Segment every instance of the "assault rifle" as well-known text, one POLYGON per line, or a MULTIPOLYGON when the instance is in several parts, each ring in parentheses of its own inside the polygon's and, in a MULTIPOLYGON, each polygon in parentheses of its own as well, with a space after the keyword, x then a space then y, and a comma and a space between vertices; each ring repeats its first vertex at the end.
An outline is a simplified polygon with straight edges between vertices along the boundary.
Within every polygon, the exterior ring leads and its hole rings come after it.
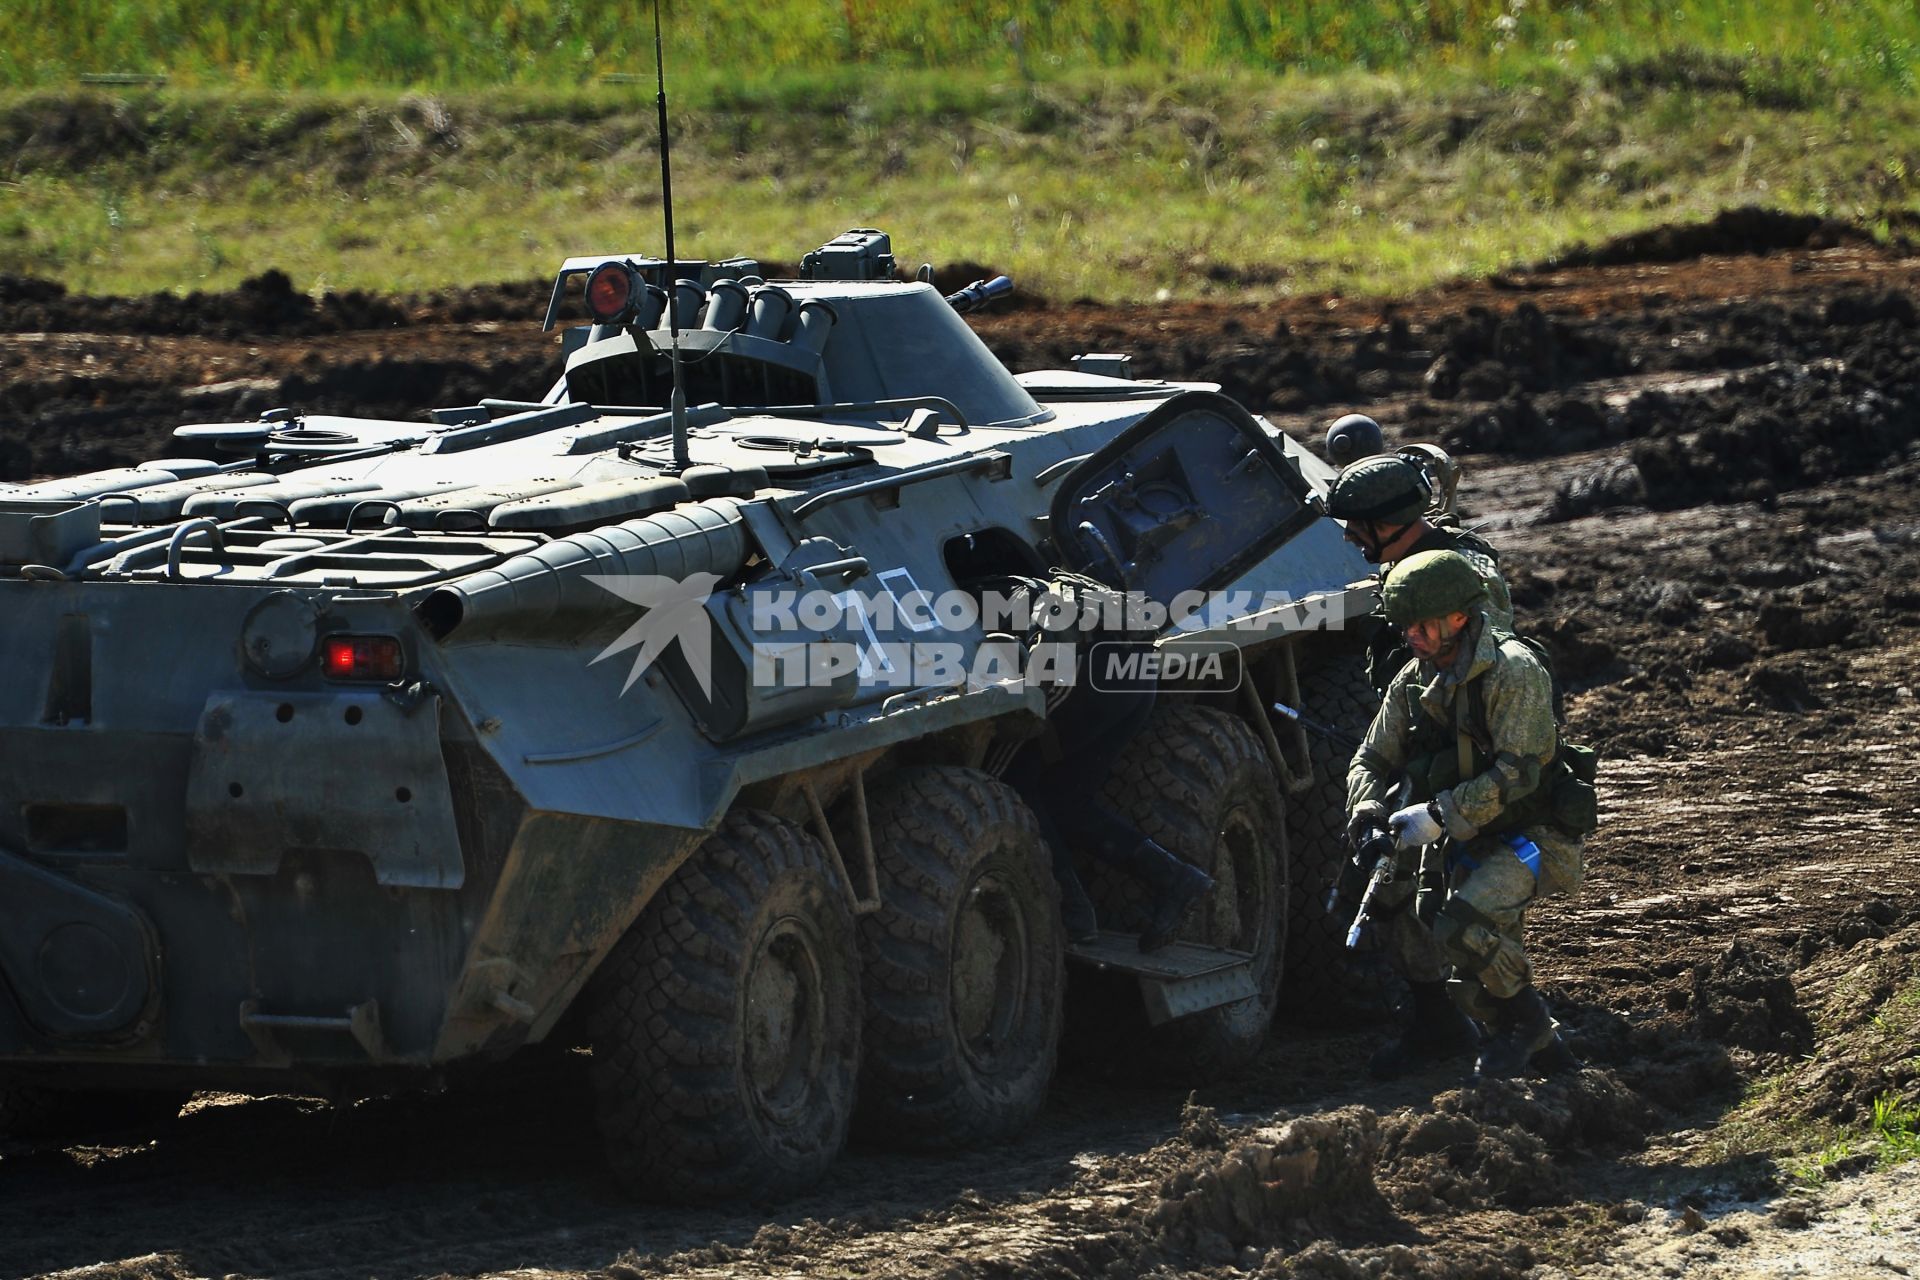
MULTIPOLYGON (((1345 945, 1349 949, 1357 949, 1369 918, 1375 896, 1395 875, 1397 846, 1392 834, 1386 827, 1374 827, 1363 832, 1356 845, 1354 861, 1362 867, 1371 863, 1372 870, 1361 895, 1353 921, 1347 932, 1345 945)), ((1331 892, 1337 896, 1340 891, 1337 884, 1331 892)))
MULTIPOLYGON (((1356 949, 1368 923, 1375 895, 1395 876, 1397 846, 1391 832, 1386 827, 1374 827, 1359 835, 1351 862, 1353 868, 1371 868, 1346 937, 1346 947, 1356 949)), ((1319 722, 1284 703, 1274 702, 1274 711, 1324 739, 1343 752, 1356 752, 1362 744, 1353 736, 1319 722)), ((1341 901, 1351 898, 1350 891, 1344 891, 1348 875, 1344 874, 1328 889, 1325 905, 1329 915, 1337 911, 1341 901)), ((1404 803, 1411 787, 1404 778, 1396 790, 1396 807, 1404 803)))
POLYGON ((1350 753, 1357 751, 1361 744, 1358 738, 1313 719, 1300 711, 1282 702, 1274 702, 1271 707, 1274 711, 1327 741, 1337 748, 1350 753))

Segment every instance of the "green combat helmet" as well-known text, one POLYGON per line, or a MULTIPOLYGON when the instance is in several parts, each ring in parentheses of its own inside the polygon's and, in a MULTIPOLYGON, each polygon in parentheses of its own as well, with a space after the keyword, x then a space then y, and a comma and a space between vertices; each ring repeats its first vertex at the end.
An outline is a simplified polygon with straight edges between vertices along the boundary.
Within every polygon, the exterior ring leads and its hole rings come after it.
POLYGON ((1420 621, 1464 611, 1486 599, 1486 583, 1470 561, 1456 551, 1436 550, 1418 553, 1396 564, 1387 575, 1382 590, 1382 603, 1386 618, 1393 626, 1404 627, 1420 621))
POLYGON ((1399 456, 1386 455, 1365 458, 1347 467, 1330 488, 1326 503, 1326 513, 1336 519, 1408 524, 1425 514, 1431 500, 1431 487, 1419 467, 1399 456))

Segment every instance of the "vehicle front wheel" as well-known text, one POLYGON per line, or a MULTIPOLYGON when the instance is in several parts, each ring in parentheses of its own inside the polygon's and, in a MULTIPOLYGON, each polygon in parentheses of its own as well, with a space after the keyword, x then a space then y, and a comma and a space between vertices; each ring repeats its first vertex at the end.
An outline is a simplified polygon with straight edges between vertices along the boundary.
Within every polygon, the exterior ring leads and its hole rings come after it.
MULTIPOLYGON (((1286 954, 1289 867, 1284 801, 1261 743, 1243 721, 1217 710, 1184 703, 1163 704, 1121 758, 1104 788, 1107 802, 1163 847, 1208 872, 1217 883, 1177 935, 1182 940, 1250 955, 1255 995, 1147 1029, 1141 1016, 1126 1060, 1152 1074, 1204 1080, 1249 1063, 1264 1043, 1275 1009, 1286 954)), ((1096 867, 1088 883, 1103 920, 1137 930, 1150 911, 1148 891, 1139 881, 1096 867)))

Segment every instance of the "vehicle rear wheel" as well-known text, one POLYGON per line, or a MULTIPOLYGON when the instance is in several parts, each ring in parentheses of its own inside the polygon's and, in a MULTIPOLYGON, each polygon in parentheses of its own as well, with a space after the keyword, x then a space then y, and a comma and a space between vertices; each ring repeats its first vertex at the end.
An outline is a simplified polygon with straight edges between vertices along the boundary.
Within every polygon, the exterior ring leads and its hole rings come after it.
MULTIPOLYGON (((1143 1013, 1132 1012, 1142 1053, 1135 1059, 1153 1073, 1205 1078, 1244 1066, 1261 1048, 1272 1019, 1285 960, 1289 875, 1284 802, 1262 745, 1243 721, 1220 711, 1184 703, 1163 704, 1121 758, 1105 787, 1106 801, 1165 848, 1211 874, 1217 883, 1177 936, 1185 941, 1251 954, 1256 996, 1147 1029, 1143 1013)), ((1147 889, 1139 882, 1105 868, 1090 868, 1089 885, 1104 925, 1137 929, 1147 917, 1147 889)))
POLYGON ((860 1031, 857 947, 845 879, 806 832, 769 814, 734 812, 650 902, 595 976, 587 1017, 598 1118, 610 1164, 624 1185, 647 1196, 678 1200, 789 1193, 816 1181, 844 1145, 853 1106, 860 1031))
MULTIPOLYGON (((1288 821, 1294 873, 1287 965, 1288 985, 1283 998, 1290 1015, 1327 1023, 1379 1015, 1389 1011, 1399 984, 1374 936, 1356 953, 1344 945, 1351 918, 1327 910, 1326 897, 1350 852, 1345 833, 1347 771, 1352 755, 1318 735, 1309 735, 1310 757, 1317 784, 1289 805, 1288 821)), ((1368 681, 1362 655, 1341 652, 1299 672, 1302 710, 1319 722, 1359 738, 1364 736, 1380 702, 1368 681)))
POLYGON ((865 1009, 864 1050, 856 1131, 863 1136, 910 1148, 974 1145, 1001 1140, 1023 1128, 1041 1108, 1057 1061, 1063 980, 1063 934, 1048 852, 1034 815, 1010 787, 975 769, 935 766, 904 769, 878 783, 869 797, 869 814, 880 878, 880 907, 858 921, 865 1009))

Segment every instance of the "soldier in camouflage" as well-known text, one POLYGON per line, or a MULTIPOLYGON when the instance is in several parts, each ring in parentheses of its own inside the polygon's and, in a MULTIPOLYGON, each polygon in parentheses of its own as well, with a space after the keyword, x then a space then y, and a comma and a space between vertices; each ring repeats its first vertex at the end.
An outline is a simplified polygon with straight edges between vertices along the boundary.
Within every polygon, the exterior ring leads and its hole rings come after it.
POLYGON ((1400 849, 1402 890, 1418 886, 1414 908, 1388 918, 1392 946, 1404 963, 1414 998, 1409 1024, 1370 1064, 1378 1075, 1389 1076, 1467 1052, 1478 1039, 1471 1018, 1489 1027, 1476 1069, 1482 1076, 1512 1076, 1569 1060, 1545 1005, 1535 990, 1523 942, 1525 910, 1538 897, 1577 888, 1583 874, 1582 839, 1593 826, 1591 776, 1579 776, 1591 753, 1563 746, 1553 712, 1550 675, 1531 649, 1494 624, 1482 571, 1458 552, 1434 549, 1407 557, 1389 571, 1382 593, 1387 622, 1404 633, 1415 656, 1395 676, 1348 774, 1349 830, 1389 827, 1400 849), (1396 811, 1385 802, 1401 776, 1411 785, 1408 802, 1396 811))
MULTIPOLYGON (((1455 527, 1436 523, 1427 515, 1431 495, 1426 478, 1416 464, 1390 453, 1363 458, 1344 469, 1328 491, 1326 514, 1344 523, 1345 535, 1370 562, 1388 568, 1409 556, 1431 550, 1452 550, 1464 555, 1480 573, 1487 586, 1487 608, 1496 628, 1512 630, 1514 615, 1508 588, 1499 570, 1497 553, 1484 539, 1455 527)), ((1398 633, 1376 614, 1368 649, 1368 676, 1375 690, 1380 693, 1411 655, 1398 633)))
MULTIPOLYGON (((1416 463, 1394 454, 1374 452, 1348 464, 1330 487, 1325 512, 1343 522, 1345 538, 1384 573, 1403 559, 1426 551, 1453 550, 1468 558, 1486 585, 1484 608, 1495 627, 1509 631, 1514 623, 1510 596, 1490 543, 1431 517, 1432 493, 1427 477, 1416 463)), ((1445 992, 1446 961, 1425 925, 1412 914, 1413 884, 1410 877, 1395 881, 1374 898, 1373 914, 1388 957, 1410 987, 1411 1021, 1401 1038, 1375 1055, 1369 1067, 1379 1077, 1390 1078, 1435 1061, 1470 1054, 1479 1042, 1474 1023, 1454 1009, 1445 992)), ((1392 678, 1414 657, 1404 638, 1377 606, 1364 625, 1367 677, 1375 692, 1384 695, 1392 678)), ((1342 870, 1341 898, 1355 905, 1371 870, 1351 862, 1342 870)))

